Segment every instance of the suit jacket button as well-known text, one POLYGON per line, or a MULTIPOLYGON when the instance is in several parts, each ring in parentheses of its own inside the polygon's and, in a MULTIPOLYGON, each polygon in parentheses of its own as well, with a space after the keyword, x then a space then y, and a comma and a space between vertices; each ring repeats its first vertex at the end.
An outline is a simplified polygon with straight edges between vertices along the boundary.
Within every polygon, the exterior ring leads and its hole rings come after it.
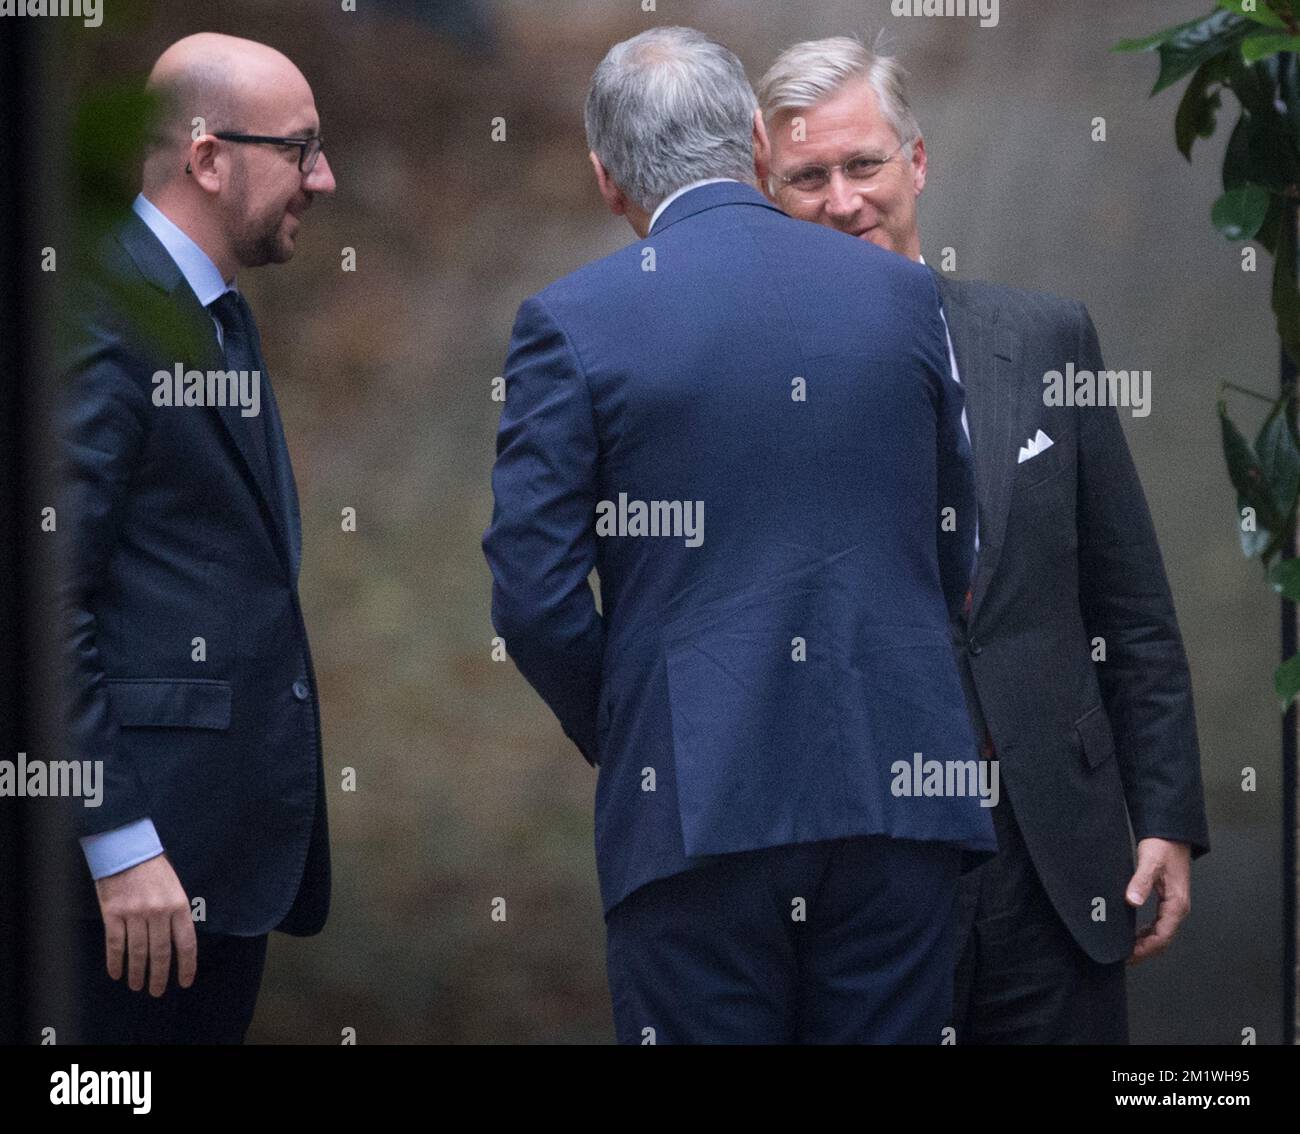
POLYGON ((972 638, 968 643, 968 647, 969 653, 973 656, 978 656, 982 651, 982 647, 972 638))
POLYGON ((295 698, 300 701, 307 701, 310 695, 310 691, 306 682, 300 680, 294 682, 292 688, 292 692, 295 698))

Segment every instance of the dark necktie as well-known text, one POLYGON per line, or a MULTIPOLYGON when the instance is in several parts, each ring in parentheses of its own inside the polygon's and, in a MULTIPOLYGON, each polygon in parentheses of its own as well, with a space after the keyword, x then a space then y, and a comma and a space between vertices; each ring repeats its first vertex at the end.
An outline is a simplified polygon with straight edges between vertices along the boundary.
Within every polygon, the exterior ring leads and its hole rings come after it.
POLYGON ((288 540, 293 568, 296 574, 301 543, 297 497, 283 428, 270 380, 260 349, 260 340, 250 307, 239 292, 229 289, 209 305, 209 310, 221 323, 225 361, 227 369, 259 372, 260 379, 260 412, 257 417, 239 419, 247 424, 247 436, 275 491, 273 505, 278 511, 277 517, 288 540))

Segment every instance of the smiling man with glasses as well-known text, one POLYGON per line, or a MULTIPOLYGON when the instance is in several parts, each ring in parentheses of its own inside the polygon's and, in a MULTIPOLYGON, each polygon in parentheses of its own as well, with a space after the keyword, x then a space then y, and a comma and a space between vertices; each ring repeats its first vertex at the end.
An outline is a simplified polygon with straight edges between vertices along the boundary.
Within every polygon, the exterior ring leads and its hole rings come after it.
MULTIPOLYGON (((961 941, 952 1015, 958 1043, 1127 1043, 1125 965, 1165 950, 1190 906, 1190 858, 1209 849, 1189 672, 1151 518, 1114 407, 1048 407, 1043 396, 1043 376, 1054 369, 1103 370, 1094 324, 1081 303, 933 273, 948 329, 951 376, 965 387, 978 494, 977 563, 963 614, 952 629, 958 667, 985 758, 998 760, 1002 799, 993 809, 1000 854, 962 877, 958 906, 961 941), (1156 921, 1135 935, 1135 912, 1154 891, 1159 897, 1156 921), (1135 866, 1130 840, 1130 821, 1137 840, 1135 866)), ((786 212, 922 262, 916 204, 928 178, 925 143, 906 99, 902 67, 850 38, 799 43, 779 55, 757 92, 771 146, 755 152, 758 181, 786 212)))

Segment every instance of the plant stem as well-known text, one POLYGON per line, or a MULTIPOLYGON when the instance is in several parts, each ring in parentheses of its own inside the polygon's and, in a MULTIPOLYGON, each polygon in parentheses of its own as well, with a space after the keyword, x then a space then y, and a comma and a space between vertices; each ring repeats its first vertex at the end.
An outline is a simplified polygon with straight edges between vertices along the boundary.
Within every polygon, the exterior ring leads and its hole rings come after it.
POLYGON ((1273 405, 1276 399, 1253 390, 1231 382, 1223 382, 1222 389, 1227 390, 1231 390, 1251 396, 1273 405))

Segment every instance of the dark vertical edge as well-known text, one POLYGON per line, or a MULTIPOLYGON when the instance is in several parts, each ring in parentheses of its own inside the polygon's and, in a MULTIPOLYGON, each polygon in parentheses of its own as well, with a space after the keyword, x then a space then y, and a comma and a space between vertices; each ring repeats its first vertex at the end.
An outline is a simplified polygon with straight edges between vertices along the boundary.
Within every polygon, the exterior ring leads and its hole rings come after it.
MULTIPOLYGON (((1297 878, 1297 713, 1294 702, 1284 715, 1282 726, 1282 896, 1283 952, 1282 1043, 1292 1045, 1296 1042, 1297 926, 1296 912, 1297 878)), ((1282 393, 1290 395, 1286 410, 1293 437, 1297 427, 1296 367, 1286 350, 1281 349, 1280 388, 1282 393)), ((1296 604, 1284 598, 1281 602, 1281 657, 1284 662, 1297 653, 1296 604)), ((1293 200, 1287 205, 1284 222, 1294 233, 1299 219, 1296 204, 1293 200)), ((1282 551, 1283 559, 1296 557, 1294 534, 1282 551)), ((1294 278, 1297 266, 1294 262, 1287 267, 1294 278)))
MULTIPOLYGON (((12 19, 0 37, 0 173, 0 345, 0 751, 0 759, 14 760, 26 743, 29 716, 25 680, 31 635, 25 617, 31 528, 28 522, 29 487, 24 466, 24 432, 28 425, 27 400, 32 324, 23 235, 31 229, 29 186, 22 173, 28 166, 29 125, 34 105, 32 53, 34 36, 26 20, 12 19)), ((14 798, 0 799, 0 1042, 15 1044, 28 1033, 30 985, 26 980, 28 904, 32 897, 25 870, 28 832, 26 810, 14 798)))

